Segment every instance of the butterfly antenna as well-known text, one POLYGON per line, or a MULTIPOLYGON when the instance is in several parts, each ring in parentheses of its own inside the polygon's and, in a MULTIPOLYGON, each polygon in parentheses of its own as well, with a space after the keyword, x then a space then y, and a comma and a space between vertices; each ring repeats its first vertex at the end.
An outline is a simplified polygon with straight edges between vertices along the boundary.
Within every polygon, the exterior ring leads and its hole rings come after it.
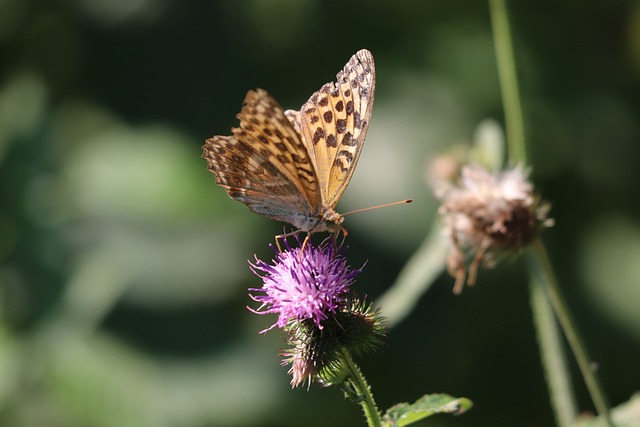
POLYGON ((351 214, 381 208, 397 205, 405 204, 413 202, 413 199, 406 199, 404 200, 390 203, 364 208, 358 209, 342 214, 342 216, 350 215, 351 214))

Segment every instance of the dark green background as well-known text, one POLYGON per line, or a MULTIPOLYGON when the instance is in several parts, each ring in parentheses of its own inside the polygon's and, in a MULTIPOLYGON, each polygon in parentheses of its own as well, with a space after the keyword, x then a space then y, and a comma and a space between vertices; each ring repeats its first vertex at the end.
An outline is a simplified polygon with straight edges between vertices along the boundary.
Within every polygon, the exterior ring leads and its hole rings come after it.
MULTIPOLYGON (((276 354, 283 343, 278 331, 257 335, 276 319, 250 314, 247 288, 260 285, 245 264, 255 254, 270 258, 268 244, 283 225, 254 215, 219 189, 200 158, 200 145, 213 134, 228 134, 248 88, 265 87, 285 108, 298 108, 312 92, 331 79, 355 51, 364 47, 374 52, 377 68, 376 102, 369 136, 351 185, 338 208, 340 212, 411 197, 415 204, 347 217, 352 265, 369 262, 354 290, 374 298, 386 290, 428 231, 437 207, 423 179, 425 163, 450 145, 469 142, 482 119, 503 119, 487 3, 480 1, 352 1, 290 0, 265 1, 89 0, 67 1, 3 0, 0 9, 0 425, 16 427, 45 426, 284 426, 365 425, 359 408, 344 399, 338 389, 289 390, 289 379, 276 354)), ((543 232, 563 289, 613 405, 623 403, 640 387, 640 328, 640 224, 638 220, 640 77, 640 3, 631 0, 569 1, 515 1, 511 14, 534 182, 552 206, 556 226, 543 232)), ((553 423, 528 302, 526 270, 520 261, 481 271, 477 285, 456 298, 450 293, 454 281, 444 273, 405 321, 391 331, 384 349, 360 361, 381 408, 435 391, 470 397, 475 409, 460 417, 438 416, 425 426, 545 426, 553 423)), ((590 400, 571 360, 580 408, 591 412, 590 400)))

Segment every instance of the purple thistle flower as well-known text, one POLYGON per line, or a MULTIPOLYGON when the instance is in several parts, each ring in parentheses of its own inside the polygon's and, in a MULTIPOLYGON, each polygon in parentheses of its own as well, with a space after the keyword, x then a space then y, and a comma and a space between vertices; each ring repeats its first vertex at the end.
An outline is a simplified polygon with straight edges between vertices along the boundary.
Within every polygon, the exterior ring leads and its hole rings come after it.
POLYGON ((353 269, 348 265, 345 257, 346 247, 342 244, 337 245, 333 239, 327 239, 315 247, 310 239, 302 250, 300 247, 293 247, 285 240, 285 251, 277 252, 272 265, 257 258, 255 263, 250 262, 251 270, 263 280, 263 288, 250 288, 250 292, 261 293, 248 295, 255 301, 262 304, 258 309, 248 309, 257 314, 278 314, 278 321, 260 333, 263 333, 277 326, 283 328, 291 322, 299 322, 310 318, 319 329, 323 328, 322 322, 330 316, 347 306, 349 289, 364 266, 358 269, 353 269))

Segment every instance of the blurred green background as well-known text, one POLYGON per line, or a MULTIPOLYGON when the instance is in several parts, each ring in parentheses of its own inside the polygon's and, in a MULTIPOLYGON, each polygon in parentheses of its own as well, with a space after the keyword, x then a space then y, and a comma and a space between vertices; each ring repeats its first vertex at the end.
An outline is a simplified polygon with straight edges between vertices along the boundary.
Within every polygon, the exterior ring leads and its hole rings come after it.
MULTIPOLYGON (((229 134, 247 89, 265 87, 285 108, 297 108, 321 85, 332 80, 352 54, 363 47, 373 51, 377 67, 377 90, 372 123, 358 169, 338 208, 340 212, 411 197, 415 203, 347 217, 352 265, 369 262, 354 290, 374 298, 384 293, 429 230, 437 207, 424 182, 424 164, 452 144, 469 142, 477 125, 485 118, 503 119, 487 4, 481 1, 388 1, 254 0, 224 1, 131 0, 0 0, 0 425, 9 427, 288 426, 365 425, 359 408, 343 398, 339 389, 292 389, 277 355, 284 342, 278 332, 257 334, 276 319, 250 314, 247 288, 260 284, 247 267, 247 258, 272 256, 268 244, 283 225, 253 214, 216 186, 200 155, 204 139, 214 134, 229 134)), ((556 226, 543 233, 562 286, 613 405, 626 401, 640 387, 640 226, 638 201, 640 176, 640 2, 630 0, 552 1, 513 1, 511 13, 535 183, 552 205, 556 226)), ((390 332, 384 349, 360 361, 381 408, 435 391, 470 397, 475 409, 460 417, 440 416, 428 420, 430 426, 547 426, 553 421, 532 324, 524 264, 517 262, 480 272, 477 285, 453 297, 453 279, 443 273, 412 314, 390 332)), ((571 360, 580 408, 592 410, 588 396, 571 360)))

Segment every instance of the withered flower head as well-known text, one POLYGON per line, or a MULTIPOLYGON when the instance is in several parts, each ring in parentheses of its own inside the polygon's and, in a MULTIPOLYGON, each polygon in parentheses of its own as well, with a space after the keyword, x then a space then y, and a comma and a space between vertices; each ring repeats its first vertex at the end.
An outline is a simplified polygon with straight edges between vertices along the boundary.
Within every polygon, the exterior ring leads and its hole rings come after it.
POLYGON ((439 212, 443 219, 445 230, 452 244, 448 259, 448 270, 456 279, 454 293, 459 294, 464 286, 465 276, 468 285, 474 285, 479 265, 493 268, 500 257, 516 252, 532 241, 541 225, 546 226, 551 225, 551 220, 547 219, 549 206, 537 196, 532 185, 528 180, 529 171, 520 166, 492 174, 479 165, 470 164, 462 167, 457 185, 452 185, 444 191, 442 186, 436 189, 435 194, 441 201, 439 212))

